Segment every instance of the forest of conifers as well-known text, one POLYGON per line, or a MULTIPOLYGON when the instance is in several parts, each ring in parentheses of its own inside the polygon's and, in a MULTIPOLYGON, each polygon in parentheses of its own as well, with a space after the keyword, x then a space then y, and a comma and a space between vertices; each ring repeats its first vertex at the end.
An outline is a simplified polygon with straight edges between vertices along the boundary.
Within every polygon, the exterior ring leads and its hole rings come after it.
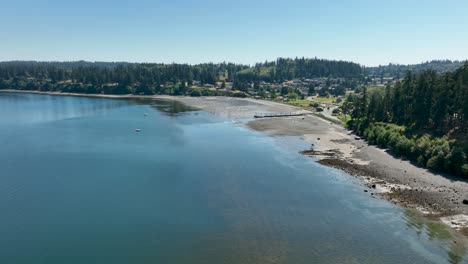
POLYGON ((187 64, 151 64, 129 63, 51 62, 0 62, 0 89, 5 88, 24 90, 57 91, 67 92, 84 93, 127 94, 131 93, 158 94, 166 93, 160 86, 170 82, 175 85, 180 82, 189 82, 198 81, 204 84, 213 84, 217 81, 220 72, 230 76, 248 66, 222 63, 218 64, 201 64, 192 66, 187 64))
POLYGON ((468 176, 468 162, 467 158, 468 148, 468 62, 455 71, 439 74, 431 70, 416 74, 408 72, 405 78, 392 86, 387 86, 385 90, 377 89, 369 91, 365 89, 360 96, 349 97, 348 103, 352 106, 352 120, 347 124, 370 142, 392 150, 396 153, 429 168, 454 174, 468 176))
MULTIPOLYGON (((414 71, 405 73, 403 79, 383 88, 374 88, 358 93, 351 93, 342 108, 343 112, 347 111, 353 116, 348 126, 364 137, 372 144, 391 149, 396 154, 407 158, 425 167, 458 175, 468 176, 468 63, 453 71, 448 71, 461 62, 436 61, 424 64, 411 66, 414 71), (434 65, 436 70, 423 70, 434 65)), ((322 77, 353 79, 365 84, 370 77, 377 78, 397 70, 399 75, 404 68, 391 65, 385 68, 368 69, 352 62, 302 58, 288 59, 280 58, 273 62, 258 63, 254 66, 226 63, 209 63, 194 65, 178 64, 82 62, 30 62, 22 61, 0 62, 0 89, 11 89, 100 94, 161 94, 182 95, 191 93, 186 84, 215 84, 220 81, 232 82, 235 88, 246 92, 251 83, 265 82, 280 83, 287 80, 322 77)), ((231 95, 217 92, 209 95, 231 95)), ((201 91, 195 90, 199 96, 201 91)))
POLYGON ((298 58, 294 59, 284 58, 279 58, 273 62, 258 63, 253 67, 246 68, 236 74, 237 80, 247 82, 255 81, 276 82, 281 82, 298 78, 336 77, 351 78, 361 77, 363 72, 360 65, 352 62, 317 59, 312 59, 298 58))
POLYGON ((131 93, 158 94, 182 94, 178 87, 174 87, 168 91, 161 89, 161 84, 172 83, 174 86, 179 83, 186 83, 190 85, 195 81, 205 84, 214 84, 222 79, 229 82, 236 80, 236 84, 240 87, 246 87, 241 83, 246 83, 264 80, 282 81, 297 78, 303 78, 329 76, 342 77, 359 77, 361 73, 361 65, 351 62, 315 59, 284 59, 280 58, 273 62, 266 62, 252 67, 244 65, 229 63, 220 63, 216 64, 210 63, 194 65, 182 64, 129 63, 51 62, 31 62, 17 61, 0 63, 0 89, 8 88, 22 90, 61 91, 65 92, 126 94, 131 93), (267 77, 263 78, 263 72, 267 72, 267 77))
POLYGON ((394 64, 390 63, 389 65, 373 67, 365 67, 364 71, 367 75, 374 76, 379 78, 388 77, 394 77, 398 79, 404 77, 408 71, 415 72, 420 72, 428 70, 433 70, 438 73, 442 73, 450 71, 454 71, 464 65, 464 61, 438 60, 434 60, 418 64, 408 65, 394 64))

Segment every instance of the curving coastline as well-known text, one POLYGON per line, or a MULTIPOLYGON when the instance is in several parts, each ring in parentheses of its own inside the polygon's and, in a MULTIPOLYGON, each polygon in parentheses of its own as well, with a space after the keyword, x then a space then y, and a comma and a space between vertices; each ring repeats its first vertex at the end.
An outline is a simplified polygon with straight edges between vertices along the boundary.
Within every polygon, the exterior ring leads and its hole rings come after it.
POLYGON ((253 115, 259 112, 268 113, 296 111, 310 112, 291 106, 269 101, 224 97, 197 97, 157 95, 153 96, 133 95, 97 95, 49 92, 8 90, 0 90, 0 92, 31 93, 64 96, 73 96, 124 99, 135 98, 176 100, 193 107, 199 108, 214 114, 243 123, 249 128, 266 133, 273 136, 298 136, 311 144, 311 149, 302 153, 311 156, 323 165, 340 169, 345 171, 361 180, 363 190, 373 197, 380 197, 406 208, 414 208, 433 219, 440 220, 450 226, 468 236, 468 205, 463 204, 463 200, 468 198, 468 182, 452 176, 434 173, 393 156, 389 152, 369 145, 344 128, 312 115, 304 117, 291 117, 252 119, 253 115))

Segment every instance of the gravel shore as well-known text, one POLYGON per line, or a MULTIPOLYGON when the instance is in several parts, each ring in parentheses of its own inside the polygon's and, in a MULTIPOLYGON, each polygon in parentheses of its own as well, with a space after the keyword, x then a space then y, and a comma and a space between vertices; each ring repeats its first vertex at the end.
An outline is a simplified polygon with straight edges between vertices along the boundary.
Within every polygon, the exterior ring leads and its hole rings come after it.
POLYGON ((321 164, 343 170, 356 177, 361 179, 363 184, 363 191, 367 191, 372 196, 379 196, 406 208, 414 208, 431 217, 440 219, 445 223, 466 234, 468 227, 468 205, 463 204, 463 200, 468 198, 468 182, 460 178, 442 174, 437 174, 416 166, 409 162, 394 156, 389 151, 370 146, 363 140, 357 137, 345 128, 330 123, 313 115, 303 118, 276 118, 256 120, 249 122, 248 126, 253 129, 277 136, 299 136, 311 143, 311 149, 303 152, 303 154, 312 156, 321 164))
MULTIPOLYGON (((371 146, 343 127, 333 124, 299 108, 269 101, 223 97, 152 96, 116 95, 91 95, 35 92, 43 94, 116 98, 143 98, 175 100, 225 118, 244 122, 249 128, 266 133, 273 136, 298 136, 311 144, 310 150, 304 151, 303 154, 312 156, 321 164, 343 170, 362 180, 363 188, 370 196, 379 196, 401 206, 408 208, 414 208, 429 216, 440 220, 465 234, 468 234, 468 205, 463 203, 463 199, 468 199, 468 182, 460 178, 434 173, 394 156, 388 151, 371 146), (255 113, 278 113, 280 112, 301 112, 307 115, 303 117, 289 117, 253 119, 255 113)), ((6 92, 18 92, 7 89, 6 92)))
POLYGON ((379 196, 403 207, 416 209, 427 215, 440 220, 458 230, 466 234, 468 230, 468 205, 463 204, 463 200, 468 198, 468 181, 453 176, 435 173, 394 156, 388 151, 369 145, 350 131, 340 126, 329 122, 299 108, 269 101, 220 97, 200 98, 185 97, 178 100, 188 104, 222 116, 237 119, 252 118, 255 112, 293 112, 302 111, 308 115, 301 117, 264 118, 247 121, 246 125, 253 130, 260 131, 273 136, 298 136, 312 145, 310 149, 302 153, 314 157, 321 164, 343 170, 360 179, 364 189, 371 195, 379 196))

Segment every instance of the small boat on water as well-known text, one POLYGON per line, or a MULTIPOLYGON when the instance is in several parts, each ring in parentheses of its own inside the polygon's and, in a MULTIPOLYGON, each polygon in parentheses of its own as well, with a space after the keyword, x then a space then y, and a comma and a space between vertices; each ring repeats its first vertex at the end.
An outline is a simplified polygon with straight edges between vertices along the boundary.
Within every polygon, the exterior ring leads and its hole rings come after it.
POLYGON ((148 116, 148 114, 146 113, 144 113, 144 116, 148 116))
POLYGON ((135 132, 141 132, 141 129, 134 129, 135 132))

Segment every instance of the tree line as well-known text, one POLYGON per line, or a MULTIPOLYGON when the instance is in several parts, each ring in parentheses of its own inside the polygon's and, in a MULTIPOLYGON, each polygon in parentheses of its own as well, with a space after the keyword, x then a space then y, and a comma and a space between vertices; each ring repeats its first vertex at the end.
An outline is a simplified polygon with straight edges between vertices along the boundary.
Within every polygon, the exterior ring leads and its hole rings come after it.
POLYGON ((362 73, 362 69, 360 65, 352 62, 320 59, 315 58, 311 59, 302 57, 293 59, 289 58, 279 58, 275 61, 260 63, 258 63, 254 66, 239 72, 237 76, 239 81, 244 82, 253 82, 257 81, 274 82, 281 82, 298 78, 334 77, 355 78, 360 77, 362 73))
POLYGON ((432 70, 425 71, 418 74, 408 72, 403 80, 383 89, 364 90, 360 96, 348 97, 347 111, 351 114, 352 119, 348 122, 349 126, 365 137, 372 143, 391 148, 398 154, 404 156, 429 168, 455 174, 468 176, 468 163, 467 159, 468 147, 468 140, 466 136, 468 129, 468 62, 454 72, 439 74, 432 70), (391 126, 387 124, 395 124, 391 126))
POLYGON ((226 80, 232 80, 236 72, 248 67, 248 66, 229 63, 220 63, 216 64, 210 63, 194 65, 182 64, 121 63, 97 63, 75 62, 4 62, 0 64, 0 71, 1 89, 8 85, 18 89, 26 89, 25 85, 34 86, 38 88, 46 83, 56 84, 62 82, 77 83, 85 85, 92 85, 96 87, 111 84, 116 84, 124 86, 139 85, 157 86, 169 82, 175 83, 180 82, 187 82, 191 84, 195 80, 203 84, 214 84, 219 78, 220 74, 225 75, 226 80), (38 83, 31 83, 31 79, 38 83))
POLYGON ((46 62, 22 61, 0 62, 0 89, 6 89, 56 91, 82 93, 100 93, 123 94, 131 93, 156 94, 186 94, 186 87, 196 83, 200 85, 208 84, 215 85, 221 81, 225 87, 225 82, 233 82, 233 88, 245 92, 251 85, 263 80, 270 82, 280 82, 297 78, 327 77, 332 76, 341 77, 358 76, 362 73, 360 65, 351 62, 303 58, 297 59, 279 58, 275 61, 262 63, 252 66, 230 63, 207 63, 194 65, 182 64, 108 62, 46 62))
POLYGON ((403 78, 408 71, 418 73, 429 70, 433 70, 439 73, 443 73, 453 71, 464 65, 464 61, 438 60, 433 60, 418 64, 408 65, 394 64, 390 63, 390 64, 384 66, 380 65, 376 67, 365 67, 364 70, 365 74, 369 76, 373 76, 375 78, 394 77, 392 78, 398 79, 403 78))

